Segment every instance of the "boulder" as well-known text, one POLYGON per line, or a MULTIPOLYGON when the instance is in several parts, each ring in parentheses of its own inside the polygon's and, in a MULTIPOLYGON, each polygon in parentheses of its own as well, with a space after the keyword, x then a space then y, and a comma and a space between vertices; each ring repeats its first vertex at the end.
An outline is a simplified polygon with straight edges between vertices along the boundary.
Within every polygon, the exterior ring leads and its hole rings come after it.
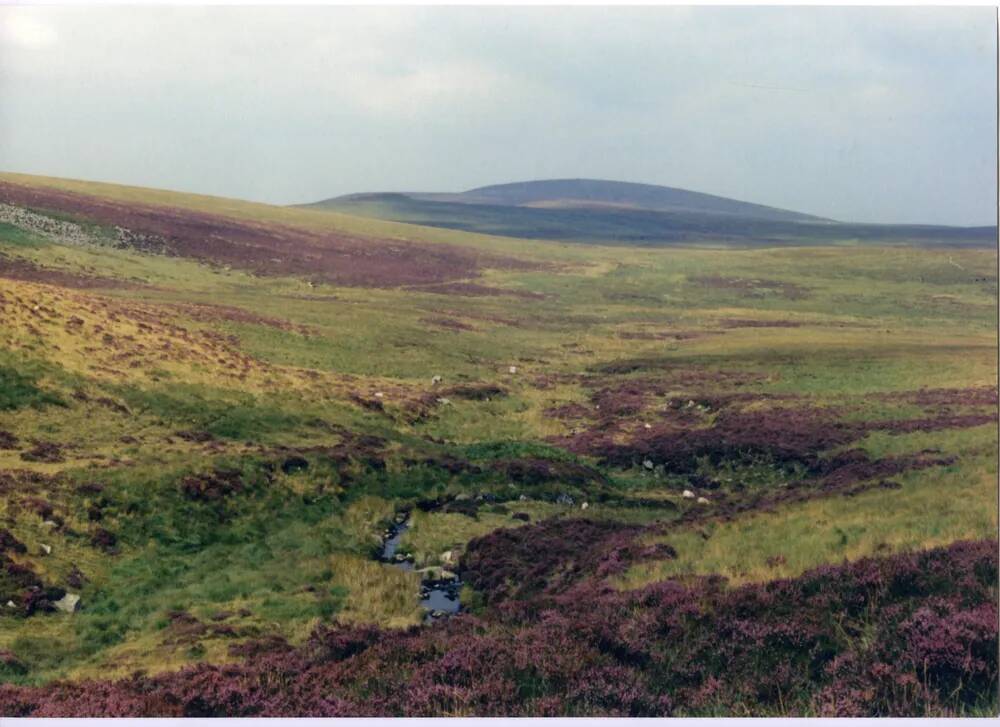
POLYGON ((691 490, 685 489, 682 494, 682 496, 686 499, 692 499, 696 496, 695 495, 691 490))
POLYGON ((46 555, 51 554, 52 550, 52 547, 46 544, 40 544, 40 547, 42 550, 46 555))
POLYGON ((703 497, 698 497, 696 501, 697 503, 702 505, 706 505, 710 504, 710 502, 707 498, 703 497))
POLYGON ((648 470, 650 470, 654 469, 654 464, 651 460, 647 459, 643 461, 643 467, 648 470))
POLYGON ((53 602, 53 606, 58 610, 67 613, 73 613, 77 610, 80 599, 80 596, 76 594, 67 593, 60 599, 53 602))

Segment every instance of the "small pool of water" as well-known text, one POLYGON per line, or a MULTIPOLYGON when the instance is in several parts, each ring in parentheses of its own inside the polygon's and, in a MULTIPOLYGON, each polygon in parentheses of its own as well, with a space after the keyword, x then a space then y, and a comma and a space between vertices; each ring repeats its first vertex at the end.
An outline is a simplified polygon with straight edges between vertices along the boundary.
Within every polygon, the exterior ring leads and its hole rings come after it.
MULTIPOLYGON (((421 584, 421 606, 428 611, 428 621, 457 613, 461 610, 459 594, 461 582, 456 578, 448 580, 424 580, 421 584)), ((385 538, 380 559, 384 562, 407 571, 413 570, 414 564, 410 561, 397 559, 398 549, 403 536, 410 526, 409 518, 393 525, 389 530, 389 535, 385 538)))
POLYGON ((384 541, 381 560, 394 565, 408 571, 413 569, 413 563, 409 561, 396 561, 396 554, 403 536, 409 528, 409 519, 403 522, 395 525, 391 530, 392 534, 384 541))

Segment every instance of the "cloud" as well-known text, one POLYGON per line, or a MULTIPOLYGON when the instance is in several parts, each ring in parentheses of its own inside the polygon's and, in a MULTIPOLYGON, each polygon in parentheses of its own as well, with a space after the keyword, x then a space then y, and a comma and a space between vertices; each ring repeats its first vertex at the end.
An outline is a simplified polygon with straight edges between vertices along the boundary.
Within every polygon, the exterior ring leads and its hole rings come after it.
POLYGON ((0 9, 0 156, 3 166, 28 171, 166 186, 286 203, 364 189, 452 189, 540 176, 599 176, 682 186, 845 219, 888 221, 990 222, 995 216, 995 18, 990 8, 645 8, 35 7, 0 9))
POLYGON ((58 40, 58 36, 54 28, 42 19, 34 15, 26 13, 24 9, 8 8, 1 17, 3 21, 0 25, 0 44, 31 50, 37 50, 49 48, 55 45, 58 40))

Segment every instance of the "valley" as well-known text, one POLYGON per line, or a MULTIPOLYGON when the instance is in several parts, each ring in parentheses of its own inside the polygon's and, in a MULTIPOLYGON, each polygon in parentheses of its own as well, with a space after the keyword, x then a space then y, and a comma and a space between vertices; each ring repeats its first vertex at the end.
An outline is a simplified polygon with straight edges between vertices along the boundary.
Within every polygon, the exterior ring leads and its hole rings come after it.
POLYGON ((356 199, 320 206, 286 207, 151 189, 3 173, 0 190, 0 714, 23 716, 981 716, 997 710, 997 260, 996 229, 858 226, 758 207, 647 209, 498 205, 495 199, 356 199))

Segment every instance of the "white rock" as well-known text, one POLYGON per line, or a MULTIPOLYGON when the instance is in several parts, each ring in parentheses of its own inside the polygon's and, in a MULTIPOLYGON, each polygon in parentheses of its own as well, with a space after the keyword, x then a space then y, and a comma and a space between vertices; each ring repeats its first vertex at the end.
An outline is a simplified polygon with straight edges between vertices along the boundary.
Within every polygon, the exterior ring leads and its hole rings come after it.
POLYGON ((15 608, 18 606, 12 600, 8 600, 7 604, 5 605, 9 608, 15 608))
POLYGON ((442 553, 440 557, 441 562, 446 564, 450 564, 454 562, 454 554, 452 550, 449 550, 442 553))
POLYGON ((442 378, 440 375, 436 375, 432 377, 431 382, 433 386, 442 382, 442 378))
POLYGON ((523 494, 522 493, 519 497, 519 501, 527 501, 527 496, 523 494))
POLYGON ((651 424, 647 423, 643 423, 645 424, 643 425, 645 429, 650 429, 652 428, 651 424))
POLYGON ((710 504, 710 502, 707 498, 703 497, 700 497, 695 501, 699 504, 705 505, 710 504))
POLYGON ((695 497, 695 493, 690 490, 685 489, 682 494, 683 497, 687 499, 691 499, 695 497))
POLYGON ((450 399, 446 398, 439 398, 435 401, 440 404, 445 405, 450 405, 451 403, 450 399))
POLYGON ((49 520, 45 520, 42 524, 43 526, 52 528, 57 527, 57 523, 53 521, 49 520))
POLYGON ((643 461, 643 467, 648 470, 652 470, 654 468, 654 464, 651 460, 647 459, 643 461))
POLYGON ((80 598, 80 596, 76 594, 66 593, 63 598, 53 603, 53 606, 59 610, 68 613, 72 613, 76 611, 80 598))
POLYGON ((43 551, 47 554, 51 554, 52 550, 52 547, 46 544, 41 544, 40 546, 43 551))
POLYGON ((585 510, 589 508, 589 503, 585 502, 581 504, 581 510, 585 510))
POLYGON ((374 395, 375 398, 379 398, 380 399, 384 397, 384 393, 382 392, 375 392, 374 395))
POLYGON ((516 374, 517 372, 517 366, 510 366, 509 369, 509 373, 512 374, 516 374))

